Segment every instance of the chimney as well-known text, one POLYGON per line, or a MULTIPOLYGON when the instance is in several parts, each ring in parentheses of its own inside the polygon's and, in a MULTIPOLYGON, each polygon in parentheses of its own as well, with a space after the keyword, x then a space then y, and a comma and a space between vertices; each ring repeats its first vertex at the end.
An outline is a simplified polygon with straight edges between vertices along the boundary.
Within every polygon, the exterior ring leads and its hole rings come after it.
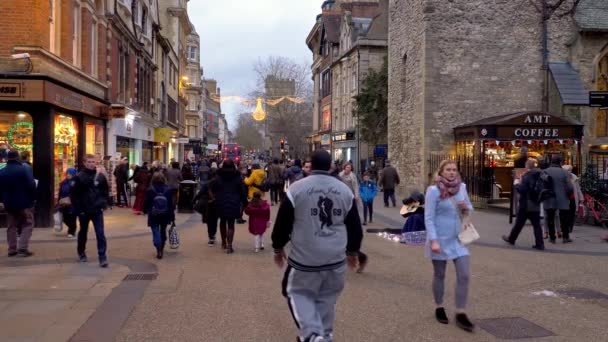
POLYGON ((219 86, 217 89, 217 93, 216 91, 218 97, 221 97, 221 90, 219 86))

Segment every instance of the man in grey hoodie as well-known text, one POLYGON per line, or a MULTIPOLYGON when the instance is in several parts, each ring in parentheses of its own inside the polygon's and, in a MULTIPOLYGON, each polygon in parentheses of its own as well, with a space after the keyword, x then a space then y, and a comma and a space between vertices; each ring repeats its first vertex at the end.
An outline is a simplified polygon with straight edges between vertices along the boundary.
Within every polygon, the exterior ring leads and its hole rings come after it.
POLYGON ((282 284, 283 294, 287 299, 290 310, 299 330, 298 340, 307 342, 332 341, 336 302, 344 287, 347 262, 352 269, 357 266, 362 237, 362 228, 352 191, 340 180, 330 175, 331 157, 325 150, 314 151, 311 157, 312 172, 309 176, 298 181, 290 186, 286 194, 286 200, 281 203, 272 235, 273 246, 275 253, 275 263, 282 268, 286 257, 283 248, 291 239, 291 250, 287 260, 288 264, 282 284))

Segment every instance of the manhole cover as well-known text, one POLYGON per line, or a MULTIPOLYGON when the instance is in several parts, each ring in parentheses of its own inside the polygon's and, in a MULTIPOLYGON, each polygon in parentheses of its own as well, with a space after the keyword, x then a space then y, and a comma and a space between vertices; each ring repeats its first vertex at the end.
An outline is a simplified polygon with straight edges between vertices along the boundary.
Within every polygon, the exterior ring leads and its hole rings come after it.
POLYGON ((551 336, 554 336, 554 333, 539 326, 521 317, 515 317, 511 318, 495 318, 478 320, 477 322, 480 327, 497 338, 502 339, 513 339, 536 338, 551 336))
POLYGON ((157 279, 157 274, 155 273, 134 273, 126 275, 123 281, 127 281, 146 280, 153 280, 157 279))
POLYGON ((583 288, 571 288, 557 291, 559 294, 577 299, 592 300, 608 300, 608 295, 594 290, 583 288))

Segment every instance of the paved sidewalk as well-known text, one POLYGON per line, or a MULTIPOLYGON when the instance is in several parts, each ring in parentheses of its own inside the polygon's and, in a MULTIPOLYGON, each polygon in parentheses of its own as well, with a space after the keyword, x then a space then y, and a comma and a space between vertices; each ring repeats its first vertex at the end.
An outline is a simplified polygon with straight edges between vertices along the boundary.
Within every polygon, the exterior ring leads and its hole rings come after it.
POLYGON ((51 260, 46 262, 33 261, 37 263, 29 266, 27 260, 22 259, 9 262, 13 266, 0 265, 0 329, 2 340, 7 342, 46 341, 52 342, 69 340, 88 319, 129 272, 129 267, 113 264, 109 269, 102 269, 94 262, 83 264, 72 262, 65 263, 51 260))

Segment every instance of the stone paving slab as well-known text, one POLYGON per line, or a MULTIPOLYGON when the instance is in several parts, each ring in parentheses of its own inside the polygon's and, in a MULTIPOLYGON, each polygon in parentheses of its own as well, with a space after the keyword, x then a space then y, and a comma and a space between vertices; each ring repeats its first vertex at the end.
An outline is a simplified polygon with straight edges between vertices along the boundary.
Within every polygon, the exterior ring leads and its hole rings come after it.
MULTIPOLYGON (((0 265, 0 328, 3 342, 26 341, 47 341, 51 342, 66 341, 78 330, 103 302, 120 281, 129 271, 128 267, 114 264, 108 269, 102 269, 94 262, 83 264, 75 263, 63 264, 51 260, 41 264, 13 266, 8 267, 0 265)), ((37 261, 21 259, 24 263, 37 261)))

